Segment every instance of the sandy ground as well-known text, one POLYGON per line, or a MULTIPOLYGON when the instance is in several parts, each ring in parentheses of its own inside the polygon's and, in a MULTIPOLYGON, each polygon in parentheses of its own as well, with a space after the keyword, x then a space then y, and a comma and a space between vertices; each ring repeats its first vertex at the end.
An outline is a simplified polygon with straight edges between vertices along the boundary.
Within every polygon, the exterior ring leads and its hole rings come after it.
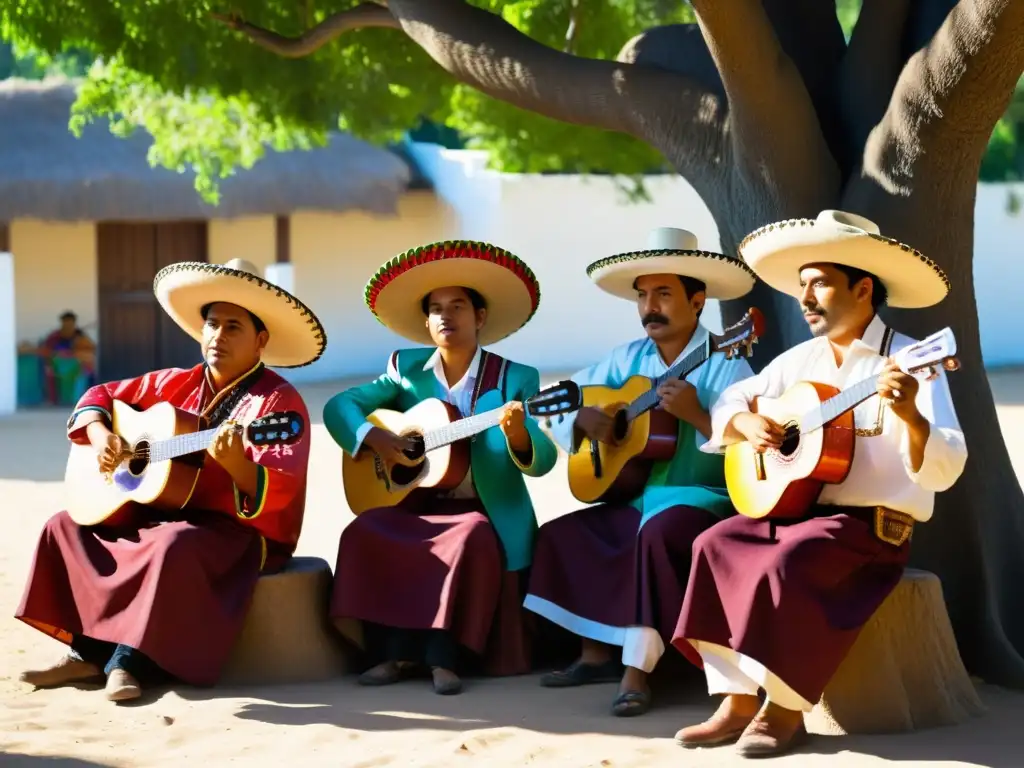
MULTIPOLYGON (((16 681, 19 670, 54 660, 63 647, 11 618, 0 622, 0 765, 121 766, 260 764, 282 761, 298 766, 442 766, 459 765, 600 767, 641 766, 721 766, 742 764, 729 748, 684 753, 670 738, 679 727, 700 721, 710 712, 710 703, 697 681, 683 684, 667 674, 655 683, 655 708, 643 718, 621 720, 608 715, 614 685, 559 691, 540 689, 535 676, 510 679, 470 681, 463 696, 436 697, 424 681, 382 689, 361 689, 348 677, 317 685, 157 692, 137 705, 114 706, 94 690, 34 691, 16 681)), ((986 766, 1016 768, 1024 764, 1024 742, 1019 729, 1024 717, 1024 694, 983 686, 981 691, 990 713, 963 726, 891 736, 815 738, 801 751, 773 762, 781 766, 840 768, 894 763, 935 766, 986 766)), ((4 501, 6 535, 0 538, 0 612, 11 617, 19 600, 36 537, 46 518, 61 507, 66 441, 63 434, 64 411, 35 411, 0 420, 0 496, 4 501)), ((316 423, 307 519, 298 553, 322 556, 333 564, 341 529, 353 518, 344 506, 340 483, 339 452, 321 426, 316 423)), ((1003 431, 1011 441, 1019 478, 1024 471, 1024 370, 990 375, 1003 431)), ((527 481, 543 520, 573 508, 562 464, 544 479, 527 481)), ((314 422, 336 385, 304 388, 314 422)))

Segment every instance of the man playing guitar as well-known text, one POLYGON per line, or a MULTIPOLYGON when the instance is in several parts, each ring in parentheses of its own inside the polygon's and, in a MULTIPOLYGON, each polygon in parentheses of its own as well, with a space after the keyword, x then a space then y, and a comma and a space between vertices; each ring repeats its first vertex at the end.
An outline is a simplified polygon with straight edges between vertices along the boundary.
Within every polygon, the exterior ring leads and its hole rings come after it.
MULTIPOLYGON (((651 704, 647 677, 663 654, 681 607, 693 539, 702 531, 733 512, 725 487, 721 456, 702 453, 698 448, 710 435, 709 407, 727 386, 753 373, 745 360, 729 360, 717 350, 684 374, 665 375, 708 343, 709 333, 698 321, 707 298, 736 299, 748 293, 755 283, 750 269, 736 259, 698 249, 697 237, 683 229, 661 228, 651 232, 646 250, 604 258, 587 268, 598 287, 619 298, 635 302, 646 336, 614 349, 608 358, 572 376, 577 384, 620 387, 638 374, 648 385, 662 377, 653 401, 659 409, 649 416, 667 417, 676 443, 674 454, 651 465, 649 475, 632 496, 586 508, 555 519, 541 526, 525 607, 582 638, 582 655, 566 669, 543 676, 542 686, 563 687, 622 680, 611 711, 618 717, 644 714, 651 704), (615 646, 621 647, 621 662, 611 655, 615 646)), ((615 442, 615 425, 604 409, 589 406, 555 422, 552 435, 571 454, 584 452, 578 447, 583 436, 607 446, 615 442)))
POLYGON ((905 373, 891 358, 916 342, 886 326, 876 312, 883 304, 914 309, 938 303, 948 293, 949 282, 938 266, 909 247, 883 237, 874 222, 849 213, 825 210, 814 220, 790 220, 757 230, 740 244, 740 255, 763 281, 798 300, 814 338, 783 353, 759 373, 727 389, 711 411, 713 447, 748 441, 757 453, 778 451, 784 442, 784 426, 751 411, 754 398, 775 398, 805 380, 839 388, 876 377, 878 397, 870 396, 853 409, 855 431, 853 459, 844 481, 825 484, 809 512, 801 518, 776 520, 737 516, 703 533, 695 542, 690 577, 673 644, 705 671, 710 695, 725 696, 715 715, 702 724, 682 729, 675 738, 686 747, 733 743, 744 757, 783 754, 804 736, 802 715, 813 707, 866 622, 899 581, 908 558, 912 526, 931 517, 935 494, 949 488, 962 472, 968 454, 943 373, 925 382, 905 373), (767 693, 763 707, 757 695, 760 687, 767 693))
POLYGON ((555 465, 556 448, 537 423, 526 416, 523 403, 539 392, 539 371, 483 349, 520 329, 535 313, 541 292, 532 271, 518 258, 496 246, 475 242, 443 242, 413 249, 393 259, 370 280, 366 290, 366 304, 382 324, 421 346, 392 352, 385 373, 373 381, 336 394, 324 407, 324 425, 348 456, 380 461, 380 466, 409 463, 416 442, 371 423, 372 414, 380 408, 408 411, 430 399, 442 399, 464 418, 503 407, 499 424, 471 438, 469 467, 461 482, 449 491, 419 487, 396 504, 368 509, 347 525, 340 539, 330 615, 344 635, 354 619, 362 625, 366 653, 376 664, 358 678, 363 685, 389 685, 425 672, 439 695, 457 694, 463 689, 459 673, 467 662, 494 674, 519 674, 529 671, 530 661, 521 610, 521 579, 530 562, 537 524, 523 475, 543 476, 555 465))
POLYGON ((114 430, 117 403, 144 410, 166 402, 189 414, 201 415, 205 429, 218 429, 205 451, 184 458, 199 461, 200 472, 184 491, 182 508, 163 511, 139 504, 126 505, 129 514, 110 525, 78 525, 65 510, 49 519, 39 539, 29 580, 15 617, 69 645, 72 652, 50 668, 23 673, 21 680, 42 688, 106 679, 106 698, 118 702, 141 696, 141 684, 175 678, 192 685, 214 685, 238 636, 260 573, 281 569, 293 554, 303 522, 309 442, 306 430, 291 445, 255 448, 243 440, 232 422, 249 422, 274 411, 290 411, 309 424, 305 403, 293 386, 265 366, 292 367, 307 365, 320 357, 327 343, 324 331, 313 311, 279 287, 262 279, 248 261, 234 260, 222 266, 200 262, 175 263, 158 272, 153 286, 161 306, 184 331, 200 342, 204 361, 190 369, 167 369, 93 387, 81 397, 67 424, 70 441, 95 448, 99 472, 110 473, 125 467, 125 441, 114 430))

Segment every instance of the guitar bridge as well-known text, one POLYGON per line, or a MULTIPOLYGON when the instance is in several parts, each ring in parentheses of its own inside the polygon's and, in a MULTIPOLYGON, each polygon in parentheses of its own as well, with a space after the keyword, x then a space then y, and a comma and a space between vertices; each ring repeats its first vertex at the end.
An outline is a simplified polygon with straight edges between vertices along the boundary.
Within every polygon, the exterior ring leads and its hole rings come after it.
POLYGON ((389 473, 386 470, 384 463, 378 454, 374 453, 373 457, 374 465, 374 469, 377 479, 383 483, 386 489, 390 492, 391 488, 389 473))
POLYGON ((590 450, 592 467, 595 478, 601 478, 603 474, 602 469, 599 445, 598 440, 591 440, 590 450))
POLYGON ((764 453, 756 453, 754 458, 755 466, 755 475, 757 480, 762 481, 766 479, 766 474, 764 458, 764 453))

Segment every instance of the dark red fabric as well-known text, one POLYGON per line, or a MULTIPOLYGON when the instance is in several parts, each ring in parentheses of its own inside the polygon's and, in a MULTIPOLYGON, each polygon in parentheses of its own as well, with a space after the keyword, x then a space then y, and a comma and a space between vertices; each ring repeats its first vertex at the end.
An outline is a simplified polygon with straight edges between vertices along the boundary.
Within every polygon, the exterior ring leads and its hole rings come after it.
MULTIPOLYGON (((172 522, 147 522, 121 530, 80 527, 64 511, 50 518, 41 534, 31 568, 31 575, 15 617, 65 642, 78 634, 139 649, 165 671, 187 683, 200 686, 215 684, 242 627, 260 571, 262 544, 256 531, 225 516, 200 513, 172 522)), ((265 566, 270 570, 280 569, 290 556, 285 552, 272 552, 265 566)), ((140 506, 139 517, 150 514, 140 506)))
POLYGON ((672 644, 698 666, 703 664, 689 640, 705 641, 733 649, 760 662, 806 700, 816 702, 863 627, 900 580, 909 555, 910 542, 898 548, 877 539, 867 519, 842 513, 785 524, 738 516, 724 521, 699 536, 693 546, 693 562, 682 608, 672 644))
POLYGON ((334 619, 350 618, 403 629, 442 629, 450 631, 460 645, 483 658, 484 669, 493 674, 516 674, 530 671, 517 575, 504 571, 498 538, 477 500, 444 500, 413 492, 401 505, 365 511, 344 529, 339 545, 330 615, 334 619))
MULTIPOLYGON (((247 456, 262 467, 266 478, 261 499, 237 498, 230 475, 217 463, 207 457, 186 508, 173 516, 135 505, 123 526, 81 528, 63 511, 48 521, 39 540, 27 585, 15 617, 67 644, 78 634, 139 649, 165 671, 192 685, 214 685, 242 626, 262 564, 264 572, 281 568, 293 552, 303 521, 309 444, 307 409, 295 388, 274 372, 264 369, 230 415, 243 424, 274 410, 294 410, 303 417, 307 431, 296 444, 266 448, 246 446, 247 456)), ((201 365, 189 370, 171 369, 94 387, 84 394, 68 424, 69 440, 87 445, 86 424, 110 412, 115 399, 144 410, 162 401, 192 413, 204 413, 233 392, 231 386, 214 395, 201 365)))
POLYGON ((596 505, 550 520, 540 528, 532 566, 528 592, 583 618, 614 627, 644 626, 656 629, 667 644, 671 639, 682 604, 690 568, 690 558, 694 538, 719 520, 716 516, 700 508, 684 506, 671 507, 653 517, 638 530, 642 514, 631 506, 596 505))

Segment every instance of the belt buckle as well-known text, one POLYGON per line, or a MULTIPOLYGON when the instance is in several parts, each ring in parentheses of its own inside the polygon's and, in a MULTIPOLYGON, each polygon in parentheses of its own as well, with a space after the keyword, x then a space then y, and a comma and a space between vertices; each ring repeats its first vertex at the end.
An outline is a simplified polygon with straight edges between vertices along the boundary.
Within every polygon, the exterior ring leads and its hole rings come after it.
POLYGON ((914 525, 914 518, 909 515, 883 507, 876 507, 874 511, 874 531, 877 538, 882 541, 896 547, 900 547, 911 538, 914 525))

